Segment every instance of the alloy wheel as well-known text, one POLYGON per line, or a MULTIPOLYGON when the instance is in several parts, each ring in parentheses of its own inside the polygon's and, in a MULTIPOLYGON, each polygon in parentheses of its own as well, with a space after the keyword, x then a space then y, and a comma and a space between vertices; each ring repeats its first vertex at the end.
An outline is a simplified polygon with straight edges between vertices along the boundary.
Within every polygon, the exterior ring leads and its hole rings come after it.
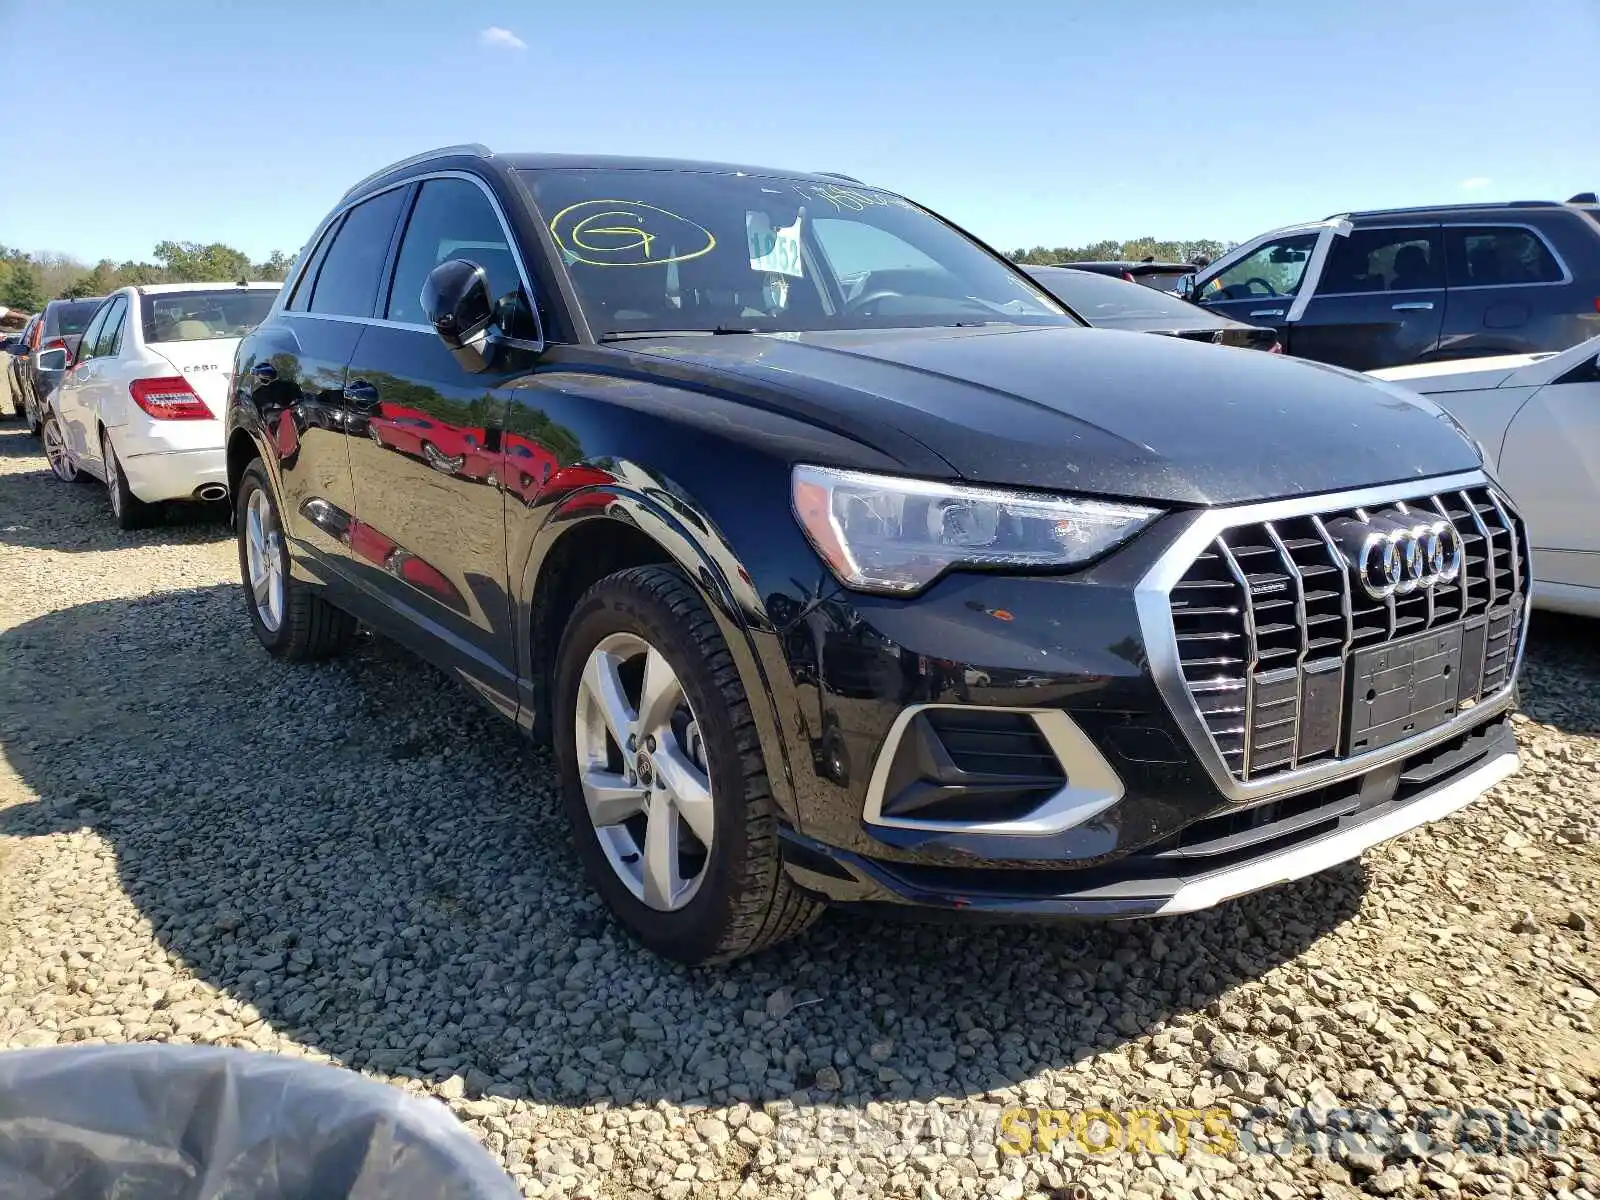
POLYGON ((281 626, 284 610, 284 583, 282 561, 281 533, 271 504, 264 491, 258 489, 250 495, 246 515, 246 555, 250 586, 258 618, 269 632, 276 632, 281 626))
POLYGON ((111 508, 114 515, 120 523, 122 516, 122 501, 120 483, 120 468, 109 437, 102 437, 102 450, 106 482, 111 508))
POLYGON ((661 911, 678 911, 693 899, 707 873, 714 836, 714 810, 704 739, 679 679, 660 651, 636 634, 618 632, 603 638, 587 658, 578 689, 575 734, 580 783, 591 823, 607 861, 630 892, 648 907, 661 911))
POLYGON ((51 418, 43 425, 42 436, 46 458, 53 473, 61 480, 70 482, 76 477, 78 470, 72 459, 57 422, 51 418))

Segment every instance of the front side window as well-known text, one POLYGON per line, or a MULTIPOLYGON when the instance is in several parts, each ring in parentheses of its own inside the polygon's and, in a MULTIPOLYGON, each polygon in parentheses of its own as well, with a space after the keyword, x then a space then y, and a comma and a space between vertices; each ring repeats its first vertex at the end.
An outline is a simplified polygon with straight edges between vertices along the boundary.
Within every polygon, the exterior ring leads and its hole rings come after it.
POLYGON ((1317 289, 1318 295, 1437 289, 1444 286, 1439 230, 1435 227, 1411 227, 1407 228, 1355 229, 1347 236, 1334 236, 1317 289))
POLYGON ((405 188, 394 188, 357 205, 350 210, 323 258, 311 294, 308 312, 370 318, 405 188))
POLYGON ((94 312, 80 340, 74 360, 76 362, 83 362, 93 357, 96 343, 111 309, 111 302, 107 301, 94 312))
POLYGON ((430 272, 439 264, 458 257, 483 267, 494 299, 519 296, 522 282, 515 256, 491 202, 477 185, 461 178, 443 178, 424 181, 407 225, 398 254, 386 310, 388 320, 424 324, 428 321, 421 307, 421 293, 430 272))
POLYGON ((204 290, 154 293, 143 296, 141 319, 144 341, 153 344, 200 341, 244 336, 264 320, 277 294, 277 289, 258 288, 232 291, 204 290))
POLYGON ((995 256, 902 198, 859 185, 709 171, 586 170, 562 168, 521 171, 547 223, 588 322, 598 336, 664 331, 784 332, 997 323, 1078 325, 1050 296, 995 256))
POLYGON ((1492 286, 1561 282, 1565 277, 1561 266, 1543 240, 1532 230, 1525 227, 1451 227, 1445 233, 1451 287, 1492 286))
POLYGON ((1209 301, 1291 296, 1297 293, 1319 235, 1316 231, 1273 240, 1263 245, 1206 282, 1200 298, 1209 301))

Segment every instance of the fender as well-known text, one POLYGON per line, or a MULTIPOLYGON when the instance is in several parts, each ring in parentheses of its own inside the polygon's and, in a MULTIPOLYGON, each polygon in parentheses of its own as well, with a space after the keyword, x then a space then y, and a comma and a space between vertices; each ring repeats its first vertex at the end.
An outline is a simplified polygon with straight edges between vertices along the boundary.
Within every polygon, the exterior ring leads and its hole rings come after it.
POLYGON ((799 827, 793 774, 765 664, 755 640, 758 632, 772 632, 772 625, 750 574, 712 520, 680 486, 629 460, 601 459, 563 468, 551 476, 550 487, 559 492, 539 521, 524 563, 512 565, 512 578, 518 582, 518 619, 514 622, 519 698, 518 723, 531 731, 547 706, 550 664, 533 661, 534 599, 545 568, 561 542, 581 528, 593 531, 597 522, 630 527, 650 540, 695 584, 727 645, 745 690, 768 770, 774 800, 789 824, 799 827), (562 476, 584 480, 573 491, 562 490, 562 476))

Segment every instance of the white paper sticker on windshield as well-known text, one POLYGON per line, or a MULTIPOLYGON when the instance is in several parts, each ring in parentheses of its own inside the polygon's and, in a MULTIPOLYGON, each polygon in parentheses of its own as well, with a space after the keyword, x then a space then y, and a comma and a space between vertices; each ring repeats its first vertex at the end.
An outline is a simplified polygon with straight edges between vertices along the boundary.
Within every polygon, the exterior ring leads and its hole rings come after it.
POLYGON ((747 239, 751 268, 756 271, 776 273, 798 278, 803 277, 801 249, 801 228, 805 213, 803 209, 798 213, 794 223, 774 230, 766 213, 747 209, 747 239))

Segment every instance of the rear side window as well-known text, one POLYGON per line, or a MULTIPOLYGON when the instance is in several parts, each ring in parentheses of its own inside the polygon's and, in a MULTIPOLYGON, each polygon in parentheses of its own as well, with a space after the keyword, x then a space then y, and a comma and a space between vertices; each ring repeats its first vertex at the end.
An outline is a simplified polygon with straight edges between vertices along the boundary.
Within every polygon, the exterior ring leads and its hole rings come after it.
POLYGON ((1434 289, 1444 287, 1444 273, 1439 230, 1436 226, 1393 229, 1356 229, 1347 237, 1334 237, 1317 291, 1318 295, 1434 289))
POLYGON ((104 322, 99 329, 95 339, 95 346, 92 353, 94 357, 106 357, 116 354, 120 348, 123 322, 127 307, 126 296, 118 295, 110 304, 104 322))
POLYGON ((322 261, 311 295, 308 311, 336 315, 370 317, 397 216, 405 188, 395 188, 360 204, 350 210, 322 261))
POLYGON ((1561 266, 1539 235, 1527 227, 1498 226, 1447 228, 1446 236, 1451 287, 1492 286, 1512 286, 1521 284, 1561 282, 1565 277, 1561 266))
POLYGON ((242 289, 235 291, 203 290, 147 294, 143 299, 141 318, 144 341, 148 343, 187 342, 241 337, 256 327, 265 317, 278 292, 266 289, 242 289))
POLYGON ((521 283, 516 258, 490 201, 475 183, 459 178, 428 179, 421 188, 398 253, 386 314, 391 321, 426 324, 420 298, 427 276, 440 263, 457 258, 474 262, 485 270, 492 295, 498 300, 520 293, 521 283))

